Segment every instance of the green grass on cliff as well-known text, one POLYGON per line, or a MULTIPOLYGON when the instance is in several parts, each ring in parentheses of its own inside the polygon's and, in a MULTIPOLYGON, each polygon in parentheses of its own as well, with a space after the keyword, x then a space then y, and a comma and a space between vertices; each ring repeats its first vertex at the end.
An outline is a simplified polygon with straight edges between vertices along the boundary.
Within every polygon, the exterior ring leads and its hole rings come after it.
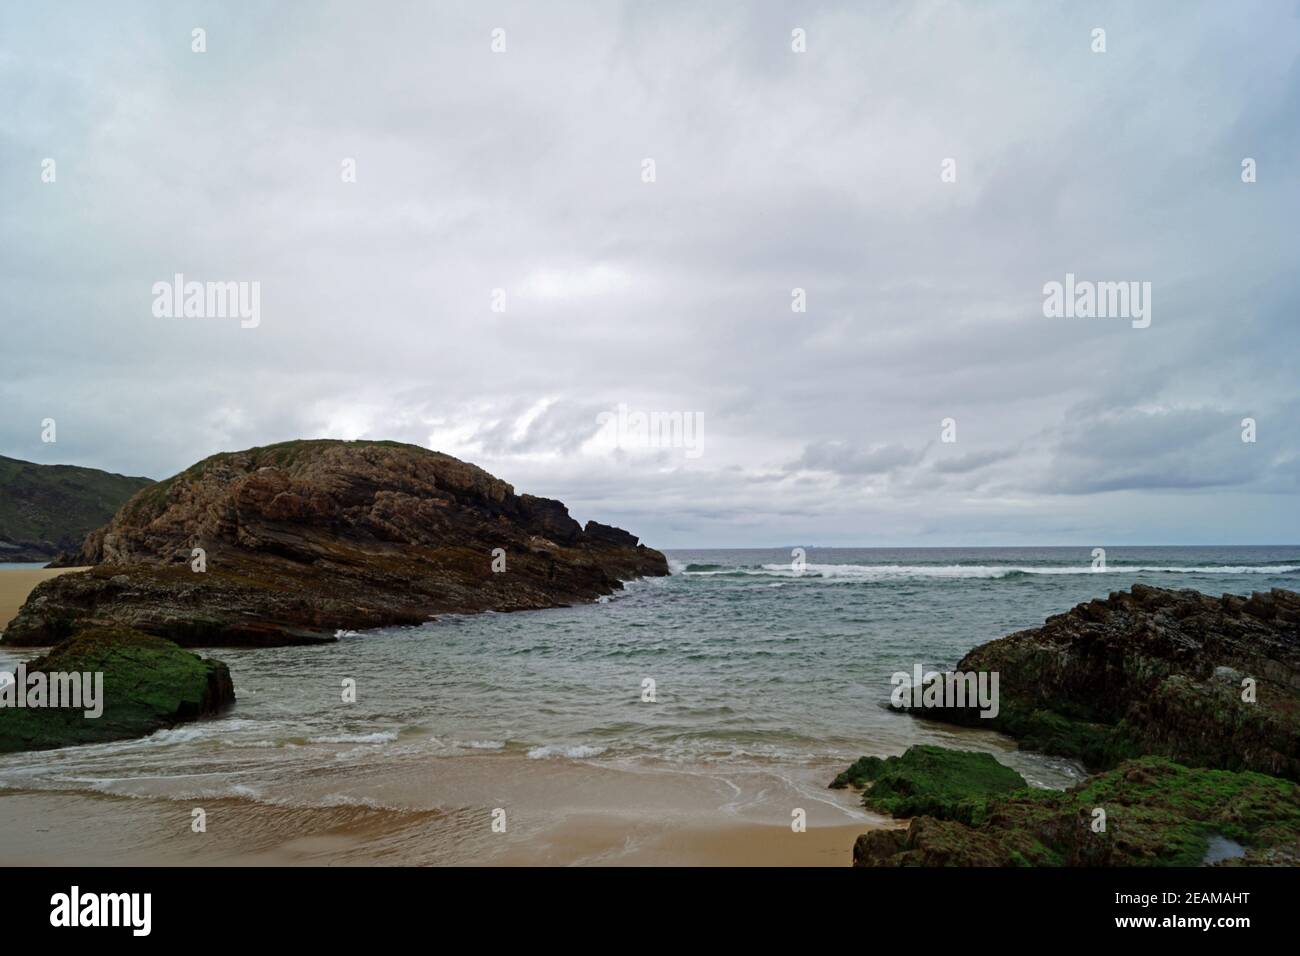
POLYGON ((49 542, 51 552, 79 547, 87 534, 108 522, 116 511, 135 493, 152 483, 148 478, 128 477, 89 468, 60 465, 41 465, 0 456, 0 541, 49 542))
POLYGON ((388 440, 297 439, 238 451, 217 453, 196 463, 176 476, 160 484, 165 484, 182 477, 193 477, 213 462, 234 456, 248 456, 257 467, 268 466, 287 468, 307 456, 335 447, 369 447, 403 449, 430 456, 445 457, 442 453, 417 445, 388 440))
POLYGON ((404 449, 431 456, 446 458, 444 454, 413 444, 384 440, 298 439, 237 451, 217 453, 201 460, 173 476, 152 484, 147 490, 137 495, 130 503, 130 514, 159 513, 164 510, 170 490, 177 481, 195 481, 210 465, 235 456, 247 456, 255 467, 274 467, 288 469, 303 458, 329 448, 341 446, 362 447, 378 447, 404 449))

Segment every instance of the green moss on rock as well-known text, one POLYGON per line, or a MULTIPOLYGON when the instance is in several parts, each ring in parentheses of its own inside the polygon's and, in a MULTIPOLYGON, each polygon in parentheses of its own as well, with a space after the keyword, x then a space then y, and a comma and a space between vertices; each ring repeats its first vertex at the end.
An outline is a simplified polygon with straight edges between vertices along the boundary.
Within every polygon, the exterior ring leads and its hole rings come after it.
POLYGON ((139 737, 160 729, 212 714, 234 702, 234 689, 227 666, 219 661, 201 658, 169 641, 127 628, 92 628, 57 645, 46 655, 27 662, 26 672, 103 673, 103 712, 98 718, 86 718, 83 709, 0 707, 0 752, 42 749, 139 737))
POLYGON ((1008 702, 994 722, 995 729, 1018 739, 1022 748, 1048 754, 1071 757, 1079 760, 1089 767, 1111 768, 1126 760, 1142 756, 1145 750, 1140 740, 1129 734, 1126 721, 1112 725, 1066 716, 1052 710, 1008 702))
POLYGON ((1065 791, 1027 790, 989 799, 982 815, 967 821, 919 817, 905 830, 872 831, 859 838, 853 852, 856 866, 942 865, 975 866, 1190 866, 1204 862, 1211 837, 1224 836, 1247 848, 1242 864, 1294 858, 1300 847, 1300 788, 1292 782, 1262 774, 1185 767, 1164 758, 1148 757, 1127 762, 1065 791), (1096 829, 1098 809, 1105 813, 1105 830, 1096 829))
POLYGON ((877 778, 885 762, 882 758, 871 756, 863 756, 853 763, 850 767, 838 774, 829 786, 833 789, 842 789, 850 786, 861 789, 866 787, 877 778))
POLYGON ((970 821, 982 819, 988 798, 1028 787, 1022 776, 987 753, 955 750, 929 745, 917 745, 909 748, 903 755, 882 759, 874 757, 862 757, 832 782, 831 787, 850 785, 865 788, 863 802, 867 807, 896 816, 930 815, 937 818, 970 821))

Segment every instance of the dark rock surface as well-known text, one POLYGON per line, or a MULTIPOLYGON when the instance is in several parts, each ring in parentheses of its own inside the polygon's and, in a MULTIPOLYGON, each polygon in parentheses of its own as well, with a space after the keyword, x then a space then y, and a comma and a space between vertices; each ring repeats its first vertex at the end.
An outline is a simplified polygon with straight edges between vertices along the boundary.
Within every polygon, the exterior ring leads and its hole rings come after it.
POLYGON ((319 441, 300 441, 216 455, 133 496, 106 526, 90 534, 75 561, 95 566, 90 572, 62 576, 38 585, 4 635, 5 644, 51 644, 89 625, 126 625, 188 646, 267 645, 332 641, 335 630, 418 624, 437 614, 553 607, 591 600, 622 588, 622 580, 669 573, 665 557, 622 530, 590 522, 584 530, 558 501, 516 494, 511 486, 475 466, 420 447, 391 442, 319 441), (205 550, 206 572, 192 571, 194 548, 205 550), (494 548, 504 550, 505 571, 493 572, 494 548))
POLYGON ((915 715, 1001 731, 1019 739, 1023 748, 1078 758, 1093 769, 1106 769, 1134 756, 1161 755, 1190 766, 1257 771, 1300 781, 1300 593, 1277 589, 1245 598, 1229 594, 1217 598, 1189 590, 1167 590, 1137 584, 1128 592, 1118 592, 1049 618, 1042 627, 1021 631, 980 646, 961 659, 956 671, 997 671, 1000 675, 1000 714, 985 720, 973 709, 918 709, 915 715), (1243 680, 1254 680, 1254 702, 1243 700, 1243 680))

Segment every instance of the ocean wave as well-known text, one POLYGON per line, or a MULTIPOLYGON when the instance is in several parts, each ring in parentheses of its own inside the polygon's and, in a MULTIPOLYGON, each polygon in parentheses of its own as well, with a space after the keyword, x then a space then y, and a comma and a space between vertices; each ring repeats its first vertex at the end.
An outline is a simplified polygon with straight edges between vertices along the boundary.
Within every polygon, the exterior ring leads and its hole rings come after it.
POLYGON ((1136 565, 1111 564, 1103 570, 1082 564, 1065 566, 937 565, 807 564, 802 571, 795 571, 790 564, 771 564, 725 567, 709 565, 690 565, 682 573, 689 576, 808 578, 883 581, 902 579, 999 579, 1033 576, 1129 574, 1140 573, 1195 574, 1209 575, 1292 574, 1300 571, 1300 565, 1281 564, 1267 565, 1222 565, 1200 566, 1136 565))
POLYGON ((395 741, 398 737, 398 733, 390 731, 365 734, 345 734, 321 736, 309 738, 308 742, 315 744, 377 744, 395 741))
POLYGON ((584 759, 596 756, 605 752, 606 748, 598 746, 584 745, 546 745, 531 748, 527 753, 529 759, 543 759, 555 757, 564 757, 574 759, 584 759))
POLYGON ((49 781, 10 782, 0 779, 0 790, 10 794, 76 794, 92 797, 107 797, 126 801, 191 804, 196 801, 227 802, 233 804, 313 813, 334 810, 353 810, 368 814, 376 813, 406 817, 443 817, 448 811, 438 807, 415 807, 381 801, 372 797, 342 793, 329 793, 318 797, 297 795, 289 796, 269 795, 259 788, 239 783, 222 786, 156 791, 128 788, 140 781, 136 778, 96 778, 83 777, 49 781))
POLYGON ((228 737, 232 732, 263 726, 254 720, 218 717, 171 728, 160 729, 146 736, 84 744, 47 751, 31 751, 7 755, 5 771, 12 769, 25 759, 33 760, 41 765, 78 763, 87 758, 142 755, 150 753, 160 747, 168 747, 209 741, 224 745, 230 743, 228 737))
MULTIPOLYGON (((190 725, 186 726, 161 729, 145 737, 136 739, 151 746, 187 743, 214 735, 210 730, 202 725, 190 725)), ((131 744, 137 741, 132 739, 131 744)))
POLYGON ((0 790, 11 792, 33 792, 81 793, 133 800, 159 800, 173 802, 200 800, 240 800, 258 803, 269 802, 257 787, 241 783, 229 783, 213 786, 198 786, 160 791, 140 790, 141 786, 159 780, 174 784, 183 779, 202 777, 202 774, 182 774, 169 777, 106 776, 102 777, 78 775, 51 778, 35 777, 16 779, 0 776, 0 790))

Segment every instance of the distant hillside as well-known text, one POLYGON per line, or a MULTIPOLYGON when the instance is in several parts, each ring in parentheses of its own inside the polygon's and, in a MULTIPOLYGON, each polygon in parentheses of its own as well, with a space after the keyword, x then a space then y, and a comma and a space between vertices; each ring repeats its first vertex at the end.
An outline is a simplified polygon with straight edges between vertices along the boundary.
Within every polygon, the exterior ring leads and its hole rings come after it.
POLYGON ((78 552, 87 534, 108 522, 122 505, 136 492, 153 483, 150 479, 113 474, 95 469, 62 465, 41 465, 0 456, 0 562, 48 561, 61 551, 78 552))

